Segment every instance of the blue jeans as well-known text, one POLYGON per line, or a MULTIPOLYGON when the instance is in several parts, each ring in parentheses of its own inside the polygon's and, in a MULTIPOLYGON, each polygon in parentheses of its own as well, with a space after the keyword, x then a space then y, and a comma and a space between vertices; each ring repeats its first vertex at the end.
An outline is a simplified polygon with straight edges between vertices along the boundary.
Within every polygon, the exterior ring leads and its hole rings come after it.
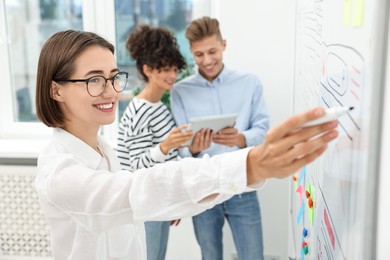
POLYGON ((146 242, 147 246, 147 260, 164 260, 165 258, 167 247, 169 232, 170 221, 150 221, 145 223, 146 242))
POLYGON ((196 237, 201 250, 203 260, 223 260, 222 228, 226 217, 231 229, 239 260, 263 260, 263 241, 261 220, 260 207, 256 191, 236 195, 226 201, 192 218, 196 237))

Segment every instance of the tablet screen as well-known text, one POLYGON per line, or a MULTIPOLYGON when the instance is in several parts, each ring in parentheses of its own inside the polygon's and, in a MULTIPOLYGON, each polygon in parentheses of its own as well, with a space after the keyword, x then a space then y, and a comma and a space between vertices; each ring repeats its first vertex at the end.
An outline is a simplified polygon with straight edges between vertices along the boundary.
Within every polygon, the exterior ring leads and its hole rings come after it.
MULTIPOLYGON (((211 116, 195 117, 190 119, 188 123, 188 129, 193 131, 194 134, 203 128, 204 129, 212 129, 213 132, 216 132, 224 128, 234 126, 236 120, 237 114, 227 114, 223 115, 215 115, 211 116)), ((187 146, 191 144, 192 143, 192 139, 189 141, 182 145, 187 146)))

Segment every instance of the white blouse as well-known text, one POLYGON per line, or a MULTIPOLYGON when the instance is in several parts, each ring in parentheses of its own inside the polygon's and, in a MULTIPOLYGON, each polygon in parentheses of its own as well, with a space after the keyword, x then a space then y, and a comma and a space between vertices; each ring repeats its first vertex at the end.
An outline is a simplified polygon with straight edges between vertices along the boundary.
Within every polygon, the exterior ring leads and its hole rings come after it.
POLYGON ((206 156, 202 159, 187 158, 180 161, 163 163, 150 168, 138 170, 132 174, 122 170, 113 149, 99 136, 99 148, 104 155, 103 157, 84 142, 62 129, 54 129, 53 138, 49 145, 42 151, 38 159, 38 173, 35 182, 41 207, 50 228, 52 253, 56 260, 69 259, 146 259, 146 248, 143 222, 151 220, 170 220, 193 216, 242 192, 252 190, 246 184, 246 159, 249 148, 210 158, 206 156), (220 194, 209 200, 201 202, 206 197, 216 193, 220 194))

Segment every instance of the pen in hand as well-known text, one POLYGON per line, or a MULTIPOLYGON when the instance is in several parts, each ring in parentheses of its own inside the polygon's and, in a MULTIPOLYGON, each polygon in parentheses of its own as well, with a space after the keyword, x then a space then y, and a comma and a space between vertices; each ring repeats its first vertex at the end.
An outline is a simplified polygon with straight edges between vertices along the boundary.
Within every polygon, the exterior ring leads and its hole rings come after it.
POLYGON ((317 125, 335 120, 341 116, 354 109, 354 107, 339 107, 337 108, 330 108, 325 110, 325 114, 321 117, 314 120, 308 122, 302 125, 302 127, 307 127, 317 125))

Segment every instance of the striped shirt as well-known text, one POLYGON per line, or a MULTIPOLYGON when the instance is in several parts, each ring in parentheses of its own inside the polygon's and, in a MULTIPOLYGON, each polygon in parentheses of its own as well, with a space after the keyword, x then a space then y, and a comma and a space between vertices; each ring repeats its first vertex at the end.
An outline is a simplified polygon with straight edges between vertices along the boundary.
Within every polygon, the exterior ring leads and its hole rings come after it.
POLYGON ((171 149, 166 156, 161 151, 159 144, 166 139, 172 129, 176 127, 171 114, 167 107, 160 101, 156 103, 151 103, 144 99, 139 99, 135 96, 127 107, 120 121, 119 126, 117 153, 120 162, 123 169, 134 171, 141 168, 148 168, 158 163, 177 159, 178 153, 177 149, 171 149))

